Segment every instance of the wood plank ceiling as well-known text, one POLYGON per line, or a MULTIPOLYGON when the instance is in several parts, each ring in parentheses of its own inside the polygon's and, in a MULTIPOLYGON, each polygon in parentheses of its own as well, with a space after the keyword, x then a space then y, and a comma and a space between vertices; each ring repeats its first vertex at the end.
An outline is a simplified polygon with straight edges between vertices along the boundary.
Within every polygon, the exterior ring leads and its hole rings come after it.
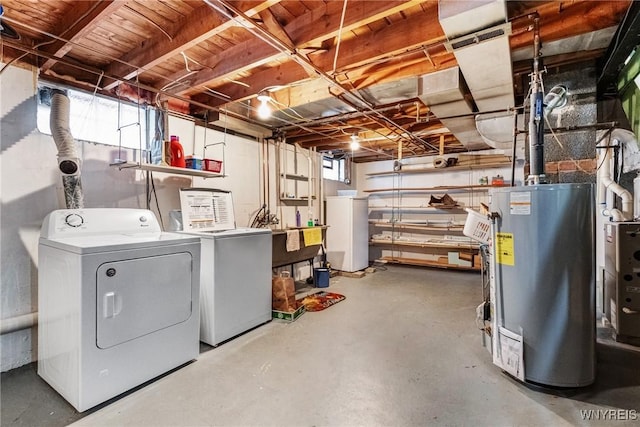
MULTIPOLYGON (((359 136, 363 149, 353 155, 356 162, 395 158, 400 146, 405 156, 466 151, 465 147, 414 93, 404 94, 401 85, 423 75, 457 66, 456 56, 445 48, 447 39, 438 19, 438 1, 294 0, 235 1, 223 0, 111 0, 89 1, 63 0, 2 0, 2 23, 19 33, 18 39, 3 31, 0 62, 39 69, 41 78, 111 95, 164 106, 197 116, 210 118, 220 113, 270 127, 275 135, 303 146, 336 153, 347 152, 351 134, 359 136), (280 111, 267 121, 257 118, 258 94, 265 92, 271 97, 270 107, 280 111), (371 96, 370 89, 382 86, 389 87, 387 97, 371 96)), ((510 48, 513 53, 533 45, 533 13, 539 17, 541 41, 548 43, 620 25, 631 6, 629 1, 509 1, 506 8, 511 26, 510 48)), ((606 49, 597 47, 544 58, 547 65, 601 58, 606 49)), ((524 99, 531 58, 513 64, 516 105, 524 99)))

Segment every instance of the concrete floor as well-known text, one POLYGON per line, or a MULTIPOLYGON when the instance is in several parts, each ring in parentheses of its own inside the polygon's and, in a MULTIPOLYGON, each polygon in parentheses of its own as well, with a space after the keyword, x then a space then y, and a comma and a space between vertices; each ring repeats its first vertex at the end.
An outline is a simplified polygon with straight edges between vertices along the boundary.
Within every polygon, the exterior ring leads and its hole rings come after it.
POLYGON ((328 290, 346 295, 346 300, 321 312, 306 313, 293 323, 272 321, 216 348, 204 347, 198 360, 83 414, 79 414, 36 375, 35 366, 31 365, 2 374, 1 421, 2 426, 62 426, 76 421, 73 426, 183 426, 228 425, 232 426, 347 425, 351 426, 468 425, 504 426, 519 425, 561 426, 566 425, 638 425, 640 421, 640 348, 617 344, 611 341, 606 330, 599 330, 597 381, 592 386, 576 390, 550 391, 531 388, 513 380, 491 364, 490 356, 480 344, 480 334, 475 325, 475 307, 481 302, 478 274, 399 266, 390 266, 360 279, 335 276, 328 290), (580 411, 607 410, 605 421, 584 421, 580 411))

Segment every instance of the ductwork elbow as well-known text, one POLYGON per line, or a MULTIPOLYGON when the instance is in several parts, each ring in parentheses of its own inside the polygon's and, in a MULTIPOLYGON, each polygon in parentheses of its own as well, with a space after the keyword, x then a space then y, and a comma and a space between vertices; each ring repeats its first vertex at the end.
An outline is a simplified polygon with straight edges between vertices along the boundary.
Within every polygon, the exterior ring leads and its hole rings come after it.
POLYGON ((58 150, 58 166, 62 176, 66 206, 70 209, 84 208, 84 202, 82 188, 80 178, 80 170, 81 162, 76 150, 75 142, 70 130, 69 118, 70 116, 70 101, 65 92, 60 90, 53 89, 51 99, 50 128, 53 138, 58 150))
POLYGON ((69 120, 70 114, 70 101, 64 91, 54 89, 52 92, 51 101, 50 128, 53 138, 58 150, 58 165, 61 173, 65 176, 74 176, 80 174, 80 170, 81 162, 76 150, 75 142, 70 130, 69 120))

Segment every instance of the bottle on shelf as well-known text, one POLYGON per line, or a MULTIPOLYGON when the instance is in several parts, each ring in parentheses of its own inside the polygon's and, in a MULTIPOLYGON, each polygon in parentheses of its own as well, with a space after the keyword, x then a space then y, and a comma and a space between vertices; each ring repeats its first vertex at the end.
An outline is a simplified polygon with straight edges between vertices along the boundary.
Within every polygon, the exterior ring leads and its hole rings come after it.
POLYGON ((179 137, 172 134, 170 141, 171 160, 170 164, 171 166, 184 168, 186 167, 186 163, 183 148, 179 141, 179 137))
POLYGON ((296 227, 301 227, 301 216, 299 210, 296 210, 296 227))

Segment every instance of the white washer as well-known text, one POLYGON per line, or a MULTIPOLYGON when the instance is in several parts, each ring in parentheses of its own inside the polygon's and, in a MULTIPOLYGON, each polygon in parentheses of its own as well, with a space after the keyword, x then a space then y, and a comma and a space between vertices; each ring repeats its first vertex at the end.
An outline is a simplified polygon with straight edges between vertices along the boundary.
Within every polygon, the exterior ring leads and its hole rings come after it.
POLYGON ((39 245, 38 327, 38 374, 79 411, 84 411, 185 363, 195 359, 199 353, 199 297, 200 239, 190 235, 162 232, 152 211, 137 209, 79 209, 54 211, 44 219, 39 245))
POLYGON ((239 228, 233 230, 196 233, 202 240, 201 286, 200 305, 200 340, 210 345, 215 346, 246 331, 271 320, 272 298, 271 272, 272 234, 270 229, 239 228))
POLYGON ((185 188, 180 191, 183 227, 186 233, 191 233, 201 237, 202 245, 200 312, 200 340, 210 345, 215 346, 248 330, 271 320, 272 294, 271 278, 272 274, 272 233, 270 229, 236 228, 232 197, 230 192, 222 190, 206 188, 185 188))

